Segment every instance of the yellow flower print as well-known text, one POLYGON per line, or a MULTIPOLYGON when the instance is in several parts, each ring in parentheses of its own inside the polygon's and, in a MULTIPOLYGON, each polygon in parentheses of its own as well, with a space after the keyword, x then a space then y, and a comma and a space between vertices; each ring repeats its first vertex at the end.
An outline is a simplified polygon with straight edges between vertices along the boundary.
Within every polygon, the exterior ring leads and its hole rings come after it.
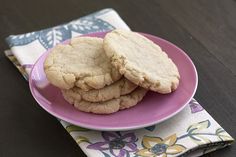
POLYGON ((142 142, 142 146, 143 144, 144 149, 139 150, 136 154, 137 155, 145 157, 167 157, 168 154, 172 155, 177 154, 182 152, 187 149, 183 146, 178 144, 176 144, 177 139, 176 134, 174 134, 164 139, 159 138, 161 137, 156 137, 144 136, 142 142))

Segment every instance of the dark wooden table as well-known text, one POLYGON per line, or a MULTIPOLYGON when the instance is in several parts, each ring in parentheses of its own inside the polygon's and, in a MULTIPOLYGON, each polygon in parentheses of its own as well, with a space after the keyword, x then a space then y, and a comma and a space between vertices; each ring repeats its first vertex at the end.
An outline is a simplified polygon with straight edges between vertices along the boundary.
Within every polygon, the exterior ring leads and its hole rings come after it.
MULTIPOLYGON (((145 32, 159 36, 174 43, 187 52, 194 62, 197 68, 199 75, 199 85, 195 97, 223 128, 235 138, 236 136, 236 35, 236 0, 177 0, 173 1, 169 0, 153 0, 121 1, 111 0, 95 1, 69 0, 65 1, 53 0, 40 0, 36 1, 30 0, 0 0, 0 48, 1 52, 8 48, 3 39, 11 34, 18 34, 45 28, 72 20, 98 10, 109 7, 114 8, 134 31, 138 31, 145 32)), ((77 145, 66 131, 59 123, 56 119, 39 107, 31 95, 27 83, 21 75, 8 59, 0 52, 0 157, 30 156, 49 157, 53 156, 62 157, 80 157, 85 156, 77 145)), ((236 157, 236 146, 235 145, 218 151, 205 156, 220 157, 236 157)))

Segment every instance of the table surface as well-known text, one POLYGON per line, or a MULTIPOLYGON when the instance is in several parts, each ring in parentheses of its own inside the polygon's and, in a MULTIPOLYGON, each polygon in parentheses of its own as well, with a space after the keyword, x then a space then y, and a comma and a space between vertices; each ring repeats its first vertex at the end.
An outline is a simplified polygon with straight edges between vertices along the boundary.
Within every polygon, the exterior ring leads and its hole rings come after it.
MULTIPOLYGON (((236 0, 226 0, 222 1, 218 0, 173 0, 148 1, 142 0, 133 1, 129 0, 125 1, 108 0, 96 1, 69 0, 65 1, 53 0, 40 0, 36 1, 30 0, 23 0, 19 1, 9 0, 0 0, 0 48, 1 52, 8 48, 3 39, 11 34, 18 34, 45 28, 66 22, 104 8, 114 8, 133 30, 153 34, 168 40, 179 46, 191 57, 197 68, 199 76, 199 85, 195 97, 223 128, 235 138, 236 136, 236 36, 236 0)), ((0 99, 1 103, 0 116, 0 157, 31 156, 40 156, 49 157, 53 156, 62 157, 81 157, 85 156, 77 145, 66 131, 56 119, 39 107, 31 95, 27 83, 10 61, 5 57, 3 53, 0 53, 0 99)), ((204 156, 219 157, 225 156, 230 157, 235 157, 236 150, 235 144, 229 147, 209 154, 204 156)))

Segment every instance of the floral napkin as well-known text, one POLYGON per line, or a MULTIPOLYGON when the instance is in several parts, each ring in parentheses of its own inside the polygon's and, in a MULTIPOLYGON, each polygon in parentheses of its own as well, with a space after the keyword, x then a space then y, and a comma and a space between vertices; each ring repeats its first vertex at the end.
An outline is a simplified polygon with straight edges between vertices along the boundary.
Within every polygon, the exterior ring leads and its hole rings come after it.
MULTIPOLYGON (((72 125, 64 121, 58 120, 78 144, 87 156, 92 157, 110 157, 114 156, 121 157, 139 157, 137 156, 152 157, 156 156, 159 157, 190 156, 199 156, 224 147, 231 144, 234 140, 202 107, 196 100, 192 99, 190 103, 178 114, 172 118, 160 124, 136 130, 111 132, 103 132, 91 130, 72 125)), ((113 9, 105 9, 94 13, 65 24, 42 30, 19 35, 10 35, 6 40, 10 48, 10 50, 5 51, 6 56, 11 60, 23 75, 27 79, 32 66, 39 57, 48 49, 53 47, 54 45, 72 37, 88 33, 106 31, 116 28, 130 29, 113 9)))

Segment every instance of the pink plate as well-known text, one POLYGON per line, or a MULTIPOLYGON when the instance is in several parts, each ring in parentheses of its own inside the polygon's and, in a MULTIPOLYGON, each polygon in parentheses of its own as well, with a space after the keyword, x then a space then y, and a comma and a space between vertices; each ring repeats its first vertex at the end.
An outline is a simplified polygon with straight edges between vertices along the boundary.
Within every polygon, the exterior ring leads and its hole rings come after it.
MULTIPOLYGON (((140 128, 149 126, 155 124, 159 123, 173 116, 182 110, 188 103, 191 99, 195 93, 197 87, 198 79, 196 69, 190 58, 179 48, 167 41, 158 37, 142 33, 140 33, 159 45, 169 56, 173 60, 177 66, 179 70, 181 78, 180 83, 178 89, 174 92, 170 94, 164 95, 156 93, 149 91, 142 101, 134 107, 129 109, 124 110, 113 114, 107 115, 98 115, 89 113, 81 112, 76 109, 71 105, 64 100, 61 93, 59 89, 49 84, 48 80, 46 78, 43 68, 43 63, 46 57, 50 50, 42 55, 36 63, 33 68, 30 75, 29 83, 32 94, 41 107, 54 116, 70 123, 76 125, 86 128, 97 130, 110 131, 115 131, 128 130, 140 128)), ((92 33, 85 36, 100 37, 104 37, 106 33, 92 33)), ((63 43, 67 43, 67 41, 63 43)))

